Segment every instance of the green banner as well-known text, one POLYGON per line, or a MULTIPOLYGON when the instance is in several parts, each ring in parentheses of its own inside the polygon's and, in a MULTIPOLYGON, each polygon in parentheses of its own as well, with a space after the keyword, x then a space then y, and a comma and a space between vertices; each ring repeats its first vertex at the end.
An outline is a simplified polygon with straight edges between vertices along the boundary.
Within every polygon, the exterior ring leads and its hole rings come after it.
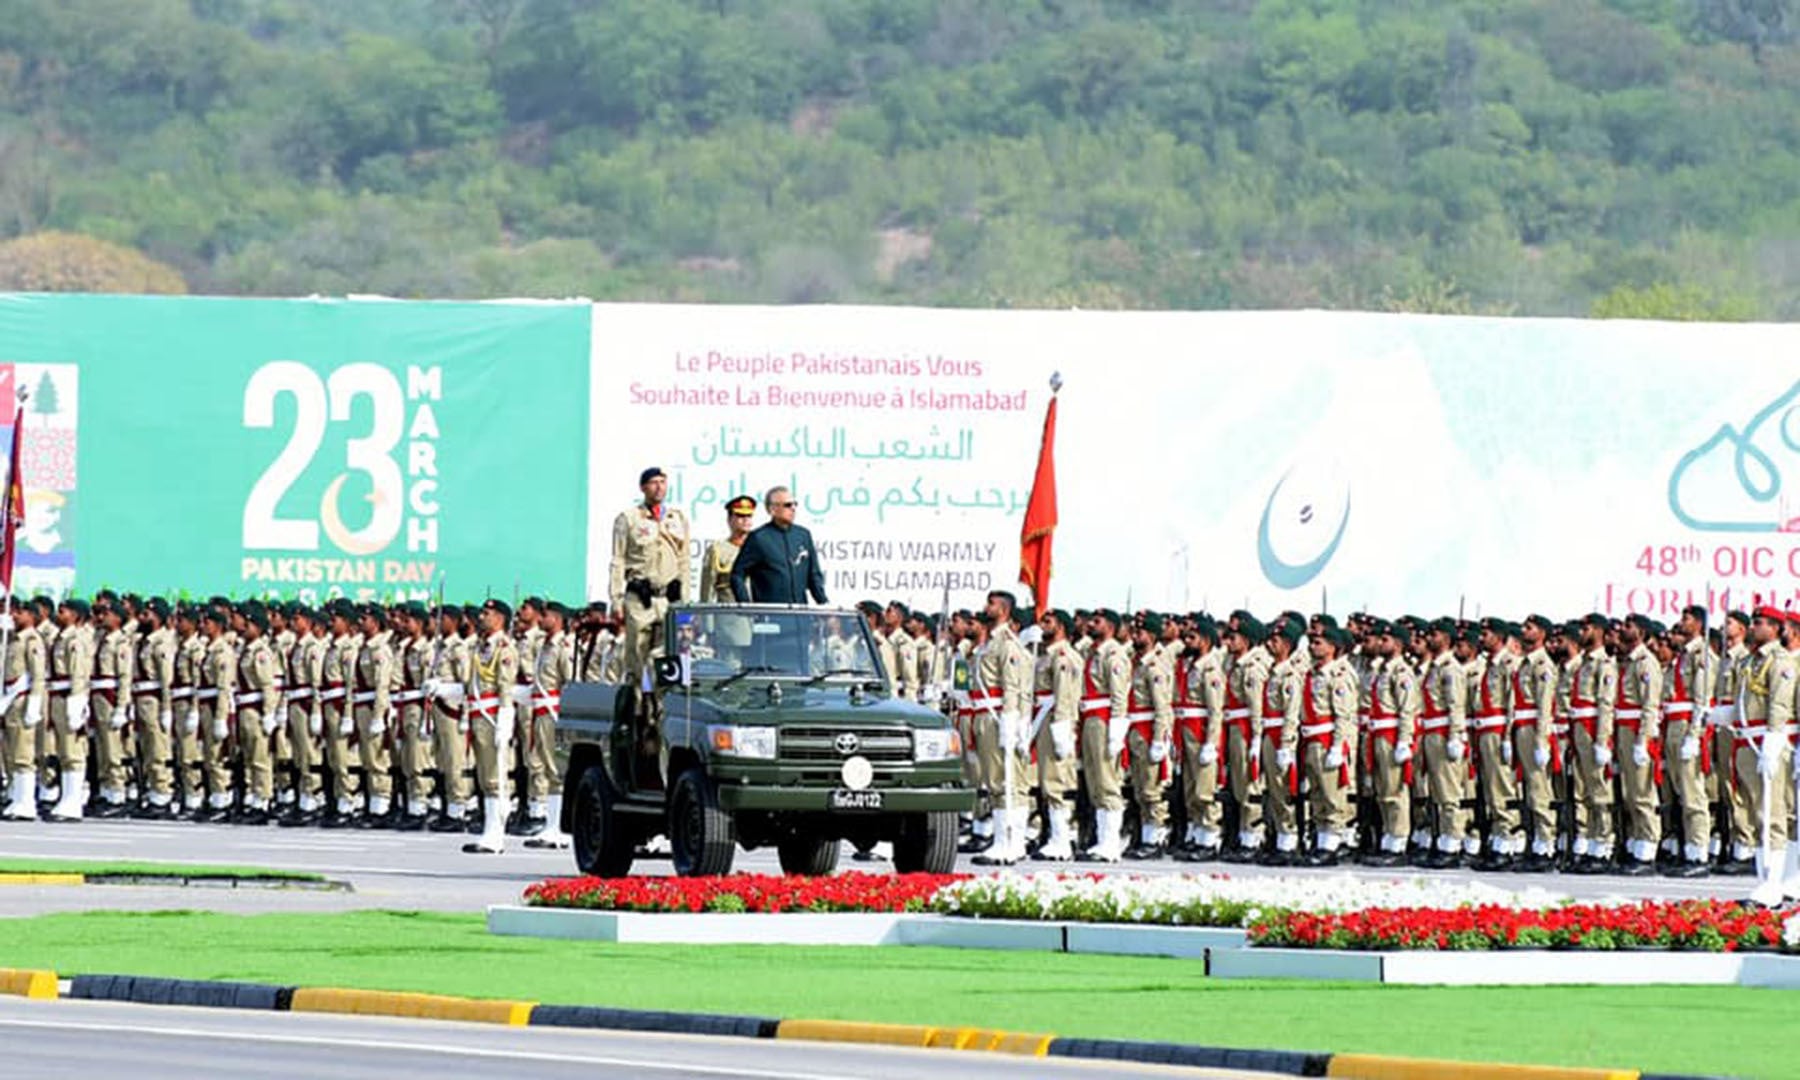
POLYGON ((583 304, 484 304, 0 295, 0 423, 24 409, 27 516, 17 575, 19 591, 86 592, 105 586, 141 592, 375 598, 432 597, 440 578, 451 600, 536 592, 579 598, 583 592, 590 306, 583 304))

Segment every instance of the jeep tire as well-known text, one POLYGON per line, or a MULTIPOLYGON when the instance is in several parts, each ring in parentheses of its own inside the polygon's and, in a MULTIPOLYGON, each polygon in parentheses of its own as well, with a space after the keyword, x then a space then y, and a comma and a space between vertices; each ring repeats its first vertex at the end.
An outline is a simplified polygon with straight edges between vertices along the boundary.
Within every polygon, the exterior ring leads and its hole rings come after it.
POLYGON ((829 875, 835 870, 839 859, 840 843, 835 837, 824 837, 813 835, 802 834, 786 837, 778 842, 777 847, 780 866, 783 872, 790 875, 819 876, 829 875))
POLYGON ((615 794, 602 766, 591 765, 582 772, 575 788, 572 811, 572 845, 578 869, 585 874, 603 877, 623 877, 630 873, 637 839, 621 830, 621 817, 614 808, 615 794))
POLYGON ((945 874, 954 872, 957 860, 958 816, 954 811, 935 811, 908 816, 902 823, 900 834, 893 843, 894 868, 897 873, 925 873, 945 874))
POLYGON ((677 779, 669 796, 667 830, 675 873, 684 876, 714 876, 729 873, 737 847, 732 817, 719 808, 715 785, 700 766, 694 766, 683 772, 677 779))

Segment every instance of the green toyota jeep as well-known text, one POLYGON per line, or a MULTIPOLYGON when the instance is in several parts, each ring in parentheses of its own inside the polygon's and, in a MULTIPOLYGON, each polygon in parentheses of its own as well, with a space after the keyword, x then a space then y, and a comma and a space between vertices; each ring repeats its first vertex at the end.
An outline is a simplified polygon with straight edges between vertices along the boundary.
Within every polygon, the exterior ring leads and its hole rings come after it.
POLYGON ((958 814, 973 809, 975 794, 962 780, 962 746, 953 725, 933 709, 893 698, 863 619, 851 611, 749 604, 673 606, 664 622, 665 656, 656 663, 653 684, 577 684, 564 688, 556 745, 564 764, 563 828, 571 835, 580 871, 607 877, 627 874, 642 845, 659 834, 667 838, 677 874, 711 875, 729 872, 737 849, 776 848, 784 872, 822 875, 835 869, 841 841, 892 843, 896 871, 950 872, 955 866, 958 814))

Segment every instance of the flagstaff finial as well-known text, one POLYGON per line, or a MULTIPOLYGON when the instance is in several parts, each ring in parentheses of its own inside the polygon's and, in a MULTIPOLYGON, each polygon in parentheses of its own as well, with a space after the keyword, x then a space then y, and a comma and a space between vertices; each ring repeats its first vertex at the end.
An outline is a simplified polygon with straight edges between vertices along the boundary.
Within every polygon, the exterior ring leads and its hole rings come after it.
POLYGON ((1059 393, 1063 381, 1060 372, 1053 372, 1050 378, 1050 387, 1053 394, 1059 393))

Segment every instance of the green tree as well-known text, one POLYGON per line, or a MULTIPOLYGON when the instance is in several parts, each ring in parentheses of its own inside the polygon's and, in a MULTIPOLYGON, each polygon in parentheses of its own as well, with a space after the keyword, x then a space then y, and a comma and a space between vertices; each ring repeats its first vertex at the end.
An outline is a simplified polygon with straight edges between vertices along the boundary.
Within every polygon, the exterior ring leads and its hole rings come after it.
POLYGON ((41 375, 31 398, 32 411, 37 415, 49 416, 57 414, 61 409, 55 382, 51 378, 49 372, 45 371, 41 375))
POLYGON ((1727 322, 1749 321, 1757 316, 1757 303, 1749 297, 1711 294, 1708 290, 1695 286, 1660 283, 1643 288, 1626 285, 1617 287, 1595 300, 1591 313, 1595 318, 1727 322))

